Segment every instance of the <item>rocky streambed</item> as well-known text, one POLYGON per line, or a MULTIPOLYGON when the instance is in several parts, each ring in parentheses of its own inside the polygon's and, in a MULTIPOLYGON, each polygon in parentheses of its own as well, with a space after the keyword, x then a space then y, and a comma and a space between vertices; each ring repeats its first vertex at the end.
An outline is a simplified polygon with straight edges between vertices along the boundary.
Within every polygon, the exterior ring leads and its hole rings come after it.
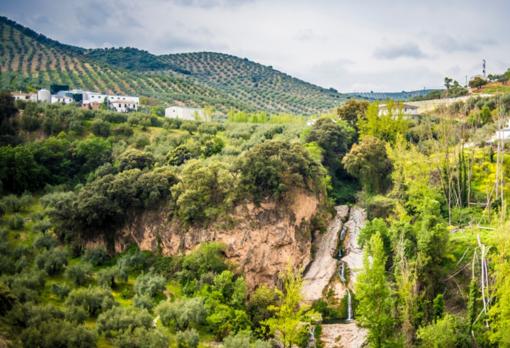
POLYGON ((338 301, 346 297, 347 311, 347 320, 341 323, 327 324, 322 324, 322 334, 320 338, 325 348, 356 347, 362 347, 366 340, 367 331, 357 326, 355 320, 355 312, 353 308, 354 287, 357 277, 363 266, 363 253, 357 241, 358 236, 366 221, 366 212, 358 206, 350 207, 343 205, 336 207, 336 215, 329 225, 326 233, 317 238, 315 258, 305 272, 302 294, 305 301, 312 302, 321 298, 327 290, 332 289, 338 301))

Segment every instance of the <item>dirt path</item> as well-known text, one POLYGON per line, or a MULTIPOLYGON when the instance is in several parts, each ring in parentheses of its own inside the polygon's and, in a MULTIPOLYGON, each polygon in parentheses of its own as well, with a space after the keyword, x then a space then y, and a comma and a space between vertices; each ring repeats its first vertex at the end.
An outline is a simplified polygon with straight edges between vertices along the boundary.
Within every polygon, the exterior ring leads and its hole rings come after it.
POLYGON ((318 243, 314 259, 305 274, 303 280, 302 296, 305 301, 310 302, 317 300, 321 298, 324 290, 336 272, 338 267, 338 260, 334 258, 338 245, 341 227, 349 212, 349 207, 345 205, 335 207, 336 211, 336 215, 328 227, 327 232, 322 235, 318 243))

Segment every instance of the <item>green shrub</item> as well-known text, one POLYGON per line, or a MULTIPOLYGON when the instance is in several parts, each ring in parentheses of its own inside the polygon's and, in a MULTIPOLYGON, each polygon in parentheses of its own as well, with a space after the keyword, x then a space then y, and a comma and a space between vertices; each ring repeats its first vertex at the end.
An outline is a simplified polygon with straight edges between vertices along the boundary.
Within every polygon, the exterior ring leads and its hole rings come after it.
POLYGON ((114 347, 125 348, 168 348, 168 341, 167 337, 157 330, 148 330, 139 326, 132 331, 128 332, 124 332, 113 339, 114 347))
POLYGON ((78 263, 79 264, 72 265, 67 268, 65 274, 66 278, 67 278, 77 286, 82 286, 86 284, 91 281, 92 277, 92 268, 90 264, 78 263))
POLYGON ((180 348, 197 348, 199 343, 199 337, 198 332, 194 329, 189 329, 185 331, 179 331, 176 336, 177 342, 177 347, 180 348))
POLYGON ((152 298, 156 297, 164 291, 167 281, 163 276, 147 273, 141 275, 137 277, 134 287, 135 292, 139 295, 146 295, 152 298))
POLYGON ((48 250, 53 248, 57 246, 58 243, 57 240, 52 237, 48 235, 44 235, 39 237, 38 237, 33 244, 33 247, 37 249, 44 249, 48 250))
POLYGON ((91 130, 94 135, 102 137, 108 137, 111 133, 111 127, 110 123, 100 120, 96 120, 92 122, 91 126, 91 130))
POLYGON ((24 218, 20 215, 16 214, 8 219, 8 225, 10 229, 15 230, 20 230, 24 228, 25 222, 24 218))
POLYGON ((90 263, 94 266, 101 266, 108 262, 110 260, 110 256, 104 248, 89 248, 91 249, 86 249, 83 256, 83 260, 90 263))
POLYGON ((64 269, 68 262, 67 259, 67 253, 60 249, 53 249, 45 251, 36 258, 36 264, 38 268, 45 271, 48 275, 52 276, 60 274, 64 269))
POLYGON ((81 348, 96 347, 96 337, 93 332, 69 322, 62 320, 52 320, 41 323, 39 326, 32 326, 24 330, 21 334, 21 340, 25 347, 55 348, 56 347, 70 347, 81 348))
POLYGON ((113 297, 110 291, 95 287, 91 287, 87 288, 81 288, 73 290, 69 295, 66 300, 66 305, 76 306, 80 306, 84 308, 87 312, 89 316, 94 317, 102 312, 111 308, 115 305, 113 297))
POLYGON ((196 297, 197 298, 186 299, 182 299, 172 302, 165 301, 157 306, 156 311, 160 317, 161 323, 166 326, 176 330, 185 330, 192 327, 197 328, 205 322, 206 312, 203 299, 196 297))
POLYGON ((134 308, 115 307, 100 314, 97 319, 96 323, 98 332, 107 336, 105 337, 113 337, 125 331, 130 331, 136 328, 143 328, 148 329, 152 327, 152 317, 147 310, 134 308))

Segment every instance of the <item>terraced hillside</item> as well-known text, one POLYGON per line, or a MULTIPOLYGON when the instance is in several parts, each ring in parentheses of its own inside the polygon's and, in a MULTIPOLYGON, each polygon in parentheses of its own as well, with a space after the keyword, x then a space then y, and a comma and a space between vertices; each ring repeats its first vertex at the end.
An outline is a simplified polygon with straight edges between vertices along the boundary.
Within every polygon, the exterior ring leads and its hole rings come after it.
POLYGON ((260 105, 265 105, 269 108, 280 111, 290 110, 294 112, 312 113, 317 110, 332 108, 343 100, 342 96, 334 90, 325 89, 300 80, 266 66, 244 59, 230 55, 210 52, 174 54, 162 56, 163 61, 190 72, 192 76, 212 86, 227 92, 231 95, 249 105, 256 108, 260 105))
POLYGON ((105 49, 86 49, 57 42, 20 25, 4 17, 0 17, 0 88, 12 90, 29 90, 48 86, 52 83, 67 84, 73 88, 80 88, 103 92, 154 97, 166 103, 180 102, 190 106, 200 106, 211 105, 223 111, 233 108, 251 111, 260 110, 271 112, 286 112, 309 114, 333 108, 343 100, 343 96, 335 91, 324 89, 297 79, 266 66, 233 56, 216 53, 194 53, 157 56, 145 51, 129 48, 105 49))
POLYGON ((0 89, 22 90, 43 87, 47 87, 52 83, 68 84, 71 88, 80 88, 110 93, 150 96, 170 103, 180 101, 193 106, 206 105, 214 105, 225 109, 230 107, 243 108, 244 106, 221 92, 170 70, 159 71, 158 73, 142 73, 125 69, 118 69, 106 64, 89 59, 83 54, 84 50, 52 42, 46 38, 28 34, 6 20, 0 20, 0 58, 2 63, 0 67, 0 89))

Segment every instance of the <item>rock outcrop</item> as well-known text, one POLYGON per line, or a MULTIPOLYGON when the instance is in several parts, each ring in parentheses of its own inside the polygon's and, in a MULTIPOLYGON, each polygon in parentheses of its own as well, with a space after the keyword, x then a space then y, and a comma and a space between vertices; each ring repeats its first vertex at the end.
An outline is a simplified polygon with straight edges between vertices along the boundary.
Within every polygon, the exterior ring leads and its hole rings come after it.
POLYGON ((174 255, 187 253, 202 243, 216 241, 226 245, 226 258, 237 265, 244 276, 250 289, 263 282, 272 284, 276 282, 279 273, 289 265, 303 269, 310 261, 311 239, 311 220, 318 211, 320 202, 316 196, 302 192, 296 192, 289 201, 293 202, 283 208, 271 203, 263 204, 259 207, 249 204, 238 206, 229 218, 229 222, 218 223, 203 227, 193 227, 185 229, 172 219, 168 219, 168 211, 147 211, 134 217, 117 233, 115 249, 121 251, 134 242, 143 250, 160 250, 166 255, 174 255))
POLYGON ((336 272, 338 267, 338 261, 335 257, 338 248, 340 237, 340 232, 343 223, 349 212, 349 207, 345 205, 335 207, 336 215, 329 225, 327 230, 324 234, 320 235, 316 239, 316 251, 314 259, 307 269, 303 278, 303 282, 302 295, 304 300, 308 302, 312 302, 321 298, 324 290, 328 285, 336 272))

